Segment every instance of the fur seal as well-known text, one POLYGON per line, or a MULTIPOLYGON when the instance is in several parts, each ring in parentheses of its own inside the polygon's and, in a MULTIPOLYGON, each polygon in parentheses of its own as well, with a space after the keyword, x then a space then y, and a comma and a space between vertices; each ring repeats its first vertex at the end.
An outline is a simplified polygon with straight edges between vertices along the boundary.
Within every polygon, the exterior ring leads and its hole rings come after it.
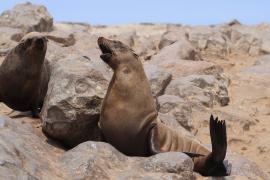
POLYGON ((194 171, 206 176, 211 175, 228 175, 229 166, 223 162, 226 155, 227 146, 226 127, 225 121, 220 121, 211 115, 210 120, 210 132, 212 144, 212 152, 197 141, 184 137, 158 120, 156 107, 151 92, 150 85, 146 76, 141 62, 136 54, 126 45, 119 41, 109 40, 103 37, 99 37, 98 44, 102 53, 100 57, 106 63, 113 69, 114 73, 109 85, 107 92, 102 105, 99 125, 106 141, 111 144, 124 154, 131 156, 149 156, 157 153, 169 151, 176 151, 183 152, 190 156, 194 162, 194 171))
POLYGON ((45 61, 45 56, 47 48, 47 38, 41 34, 37 32, 33 32, 24 36, 17 46, 15 47, 8 53, 0 67, 0 102, 4 103, 9 107, 15 110, 22 111, 31 111, 33 117, 39 117, 39 110, 42 106, 45 95, 46 95, 49 78, 48 65, 45 61))

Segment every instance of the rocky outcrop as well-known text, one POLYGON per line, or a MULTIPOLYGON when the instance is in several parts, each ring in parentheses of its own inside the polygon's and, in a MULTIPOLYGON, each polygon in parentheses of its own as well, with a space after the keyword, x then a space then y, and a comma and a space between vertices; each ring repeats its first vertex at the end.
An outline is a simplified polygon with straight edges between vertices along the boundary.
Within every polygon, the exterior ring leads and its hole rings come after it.
POLYGON ((191 130, 193 127, 190 121, 191 121, 191 117, 192 111, 191 104, 178 96, 170 95, 169 95, 166 94, 159 97, 158 96, 159 112, 162 113, 164 117, 164 114, 174 117, 171 119, 175 119, 180 125, 188 130, 191 130))
POLYGON ((5 11, 0 15, 0 26, 4 26, 9 27, 22 29, 25 33, 33 31, 39 31, 37 32, 47 31, 51 31, 53 26, 53 19, 52 17, 47 10, 45 6, 41 6, 32 4, 28 2, 29 3, 20 4, 16 5, 13 9, 5 11))
POLYGON ((157 54, 152 57, 151 60, 152 61, 157 62, 155 63, 162 62, 168 60, 173 60, 177 61, 182 60, 200 60, 200 56, 199 51, 198 51, 186 40, 180 40, 170 45, 165 47, 157 54))
POLYGON ((149 65, 145 65, 144 68, 146 75, 150 83, 153 96, 156 97, 161 95, 164 93, 165 89, 170 82, 172 78, 172 75, 166 71, 161 68, 156 67, 158 66, 151 65, 147 64, 149 65))
POLYGON ((213 107, 213 105, 218 104, 222 106, 224 106, 228 105, 229 101, 228 91, 226 86, 222 83, 217 80, 214 76, 210 75, 191 75, 185 77, 173 80, 166 89, 165 94, 173 95, 178 96, 192 103, 194 108, 195 107, 200 105, 200 104, 207 107, 213 107))
POLYGON ((127 157, 110 145, 106 143, 89 141, 81 144, 74 148, 68 151, 63 150, 53 140, 48 140, 41 134, 40 129, 35 120, 25 118, 15 121, 6 117, 0 116, 0 178, 12 180, 19 179, 57 179, 124 179, 142 178, 153 179, 170 179, 174 178, 179 179, 190 179, 194 178, 192 170, 193 166, 192 160, 185 154, 174 152, 158 154, 154 156, 146 158, 142 157, 127 157))
POLYGON ((52 65, 52 71, 47 94, 42 111, 42 119, 43 123, 42 128, 47 135, 64 143, 69 146, 75 146, 80 143, 89 140, 100 140, 100 132, 97 125, 99 118, 99 114, 102 100, 105 95, 108 84, 107 79, 103 76, 102 72, 98 71, 91 60, 84 57, 77 57, 75 58, 68 58, 57 61, 56 63, 52 65))

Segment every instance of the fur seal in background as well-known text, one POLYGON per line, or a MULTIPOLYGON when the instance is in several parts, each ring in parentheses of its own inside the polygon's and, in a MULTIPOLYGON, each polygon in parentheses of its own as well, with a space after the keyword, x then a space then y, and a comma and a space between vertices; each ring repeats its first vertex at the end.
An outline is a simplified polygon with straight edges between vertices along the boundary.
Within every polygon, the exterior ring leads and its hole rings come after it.
POLYGON ((49 78, 47 63, 45 61, 45 56, 47 48, 47 38, 41 34, 36 32, 32 32, 24 36, 17 46, 8 53, 0 67, 0 102, 4 103, 9 107, 15 110, 20 111, 31 111, 33 117, 38 117, 41 106, 42 107, 45 96, 46 95, 49 78))
POLYGON ((158 120, 156 108, 151 92, 150 86, 142 65, 137 55, 126 45, 118 41, 109 40, 101 37, 98 40, 98 44, 102 52, 101 59, 113 69, 114 73, 102 105, 99 125, 107 142, 111 144, 126 155, 135 156, 149 156, 160 152, 175 151, 183 152, 192 157, 194 164, 194 171, 206 176, 211 175, 228 175, 226 164, 223 161, 225 157, 227 148, 226 127, 225 121, 219 121, 211 116, 210 121, 210 130, 212 145, 212 152, 196 141, 182 136, 178 133, 165 125, 158 120))

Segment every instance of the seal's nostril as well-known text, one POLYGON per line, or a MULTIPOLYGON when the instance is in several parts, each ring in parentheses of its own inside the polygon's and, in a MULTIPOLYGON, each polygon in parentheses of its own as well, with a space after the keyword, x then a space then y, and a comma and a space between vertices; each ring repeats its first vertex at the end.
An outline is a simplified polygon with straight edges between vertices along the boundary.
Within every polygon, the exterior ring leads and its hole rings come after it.
POLYGON ((42 44, 44 42, 43 38, 38 38, 34 41, 38 44, 42 44))

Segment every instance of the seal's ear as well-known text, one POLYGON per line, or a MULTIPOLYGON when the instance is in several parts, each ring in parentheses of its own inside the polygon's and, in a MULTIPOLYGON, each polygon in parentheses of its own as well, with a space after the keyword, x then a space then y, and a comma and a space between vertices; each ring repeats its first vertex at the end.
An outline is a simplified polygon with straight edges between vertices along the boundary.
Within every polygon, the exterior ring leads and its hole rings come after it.
POLYGON ((106 54, 102 54, 101 53, 100 58, 107 63, 110 59, 111 59, 112 55, 111 53, 104 53, 106 54))

